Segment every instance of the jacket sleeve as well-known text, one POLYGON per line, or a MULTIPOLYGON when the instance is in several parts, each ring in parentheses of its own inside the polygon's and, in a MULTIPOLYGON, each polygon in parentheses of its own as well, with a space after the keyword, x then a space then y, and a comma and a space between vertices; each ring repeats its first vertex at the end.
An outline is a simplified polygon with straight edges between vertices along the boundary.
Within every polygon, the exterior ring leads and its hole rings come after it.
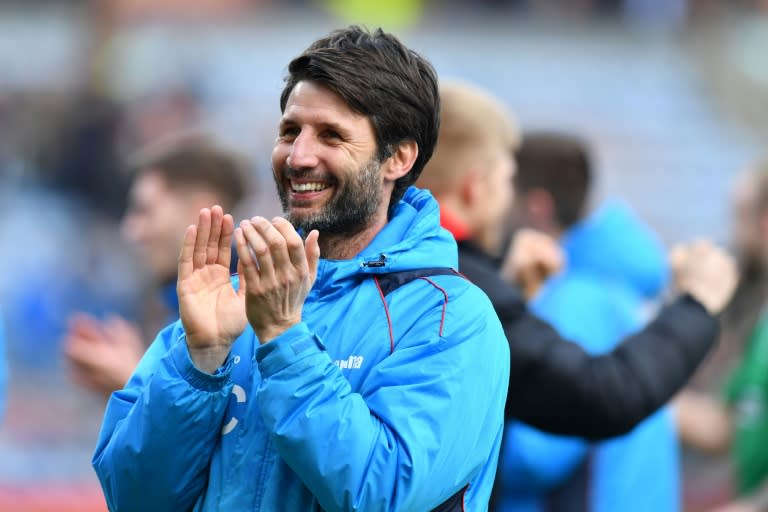
POLYGON ((503 332, 486 296, 469 285, 458 297, 451 297, 444 314, 442 300, 433 304, 409 304, 423 313, 398 341, 394 352, 368 371, 359 392, 355 392, 324 349, 323 344, 303 322, 257 350, 256 356, 263 379, 257 397, 264 423, 271 432, 281 458, 296 472, 325 510, 429 511, 461 489, 490 464, 501 438, 509 356, 503 332))
POLYGON ((718 333, 718 322, 692 297, 684 295, 662 309, 656 319, 643 330, 627 338, 611 352, 600 356, 590 356, 579 346, 563 339, 552 327, 525 311, 520 310, 513 319, 508 317, 504 326, 513 356, 506 417, 519 419, 536 427, 553 433, 575 435, 592 439, 601 439, 624 434, 665 403, 682 387, 714 344, 718 333))
POLYGON ((208 467, 221 426, 231 387, 228 376, 232 365, 228 361, 218 374, 210 375, 196 369, 189 356, 181 324, 177 322, 162 331, 150 347, 124 389, 113 393, 108 404, 92 463, 100 480, 110 511, 145 511, 190 510, 205 488, 208 467))

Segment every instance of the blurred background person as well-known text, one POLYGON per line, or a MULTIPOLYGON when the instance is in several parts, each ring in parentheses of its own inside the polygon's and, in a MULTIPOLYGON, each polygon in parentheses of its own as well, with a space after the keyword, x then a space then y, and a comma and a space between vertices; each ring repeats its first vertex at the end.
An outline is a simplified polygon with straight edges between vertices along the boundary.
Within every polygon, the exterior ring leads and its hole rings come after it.
POLYGON ((722 510, 756 511, 768 510, 768 315, 766 311, 768 292, 765 279, 768 267, 768 163, 764 162, 738 178, 735 184, 733 198, 732 241, 745 276, 739 288, 734 303, 725 316, 725 329, 744 336, 738 343, 739 354, 723 382, 720 396, 691 389, 680 394, 675 401, 678 426, 682 442, 692 448, 714 455, 729 453, 733 468, 732 478, 734 502, 722 510), (744 329, 745 320, 751 321, 751 327, 744 329))
POLYGON ((135 166, 136 170, 130 190, 128 209, 122 221, 122 234, 136 249, 137 255, 150 272, 153 285, 144 303, 143 322, 135 324, 117 315, 109 315, 103 320, 84 313, 76 313, 70 320, 65 342, 65 353, 71 365, 74 378, 79 384, 108 396, 112 391, 122 388, 127 381, 155 333, 164 326, 178 319, 178 301, 176 293, 177 261, 185 228, 195 221, 200 209, 218 204, 230 213, 247 193, 246 171, 243 157, 216 146, 213 142, 194 137, 146 149, 135 166))
MULTIPOLYGON (((437 147, 417 184, 430 189, 440 204, 441 224, 458 239, 459 270, 488 294, 505 329, 510 346, 512 369, 508 391, 506 419, 515 418, 551 432, 583 436, 595 439, 624 434, 663 404, 684 384, 716 339, 717 322, 711 315, 723 309, 736 282, 733 262, 721 252, 701 247, 698 260, 689 254, 688 263, 676 271, 689 282, 676 290, 682 296, 664 308, 648 329, 600 355, 589 355, 584 349, 561 338, 553 329, 527 312, 524 299, 515 283, 522 284, 522 289, 531 292, 548 271, 528 273, 516 262, 524 260, 518 235, 513 242, 508 261, 500 270, 502 222, 511 208, 515 165, 514 152, 518 139, 516 126, 502 104, 486 91, 466 83, 446 81, 441 82, 441 124, 437 147), (708 296, 719 299, 710 304, 708 296)), ((588 181, 588 162, 577 153, 575 168, 564 187, 585 201, 588 181)), ((640 272, 650 294, 662 287, 666 270, 662 262, 660 274, 640 272)), ((570 211, 569 223, 581 214, 582 204, 576 204, 570 211)), ((636 237, 647 251, 648 232, 636 237)), ((661 248, 652 244, 657 259, 665 260, 661 248)), ((611 322, 602 317, 603 310, 597 310, 595 322, 611 322)), ((554 175, 560 170, 556 164, 551 170, 554 175)), ((537 241, 537 252, 546 247, 537 241)), ((601 342, 603 332, 594 332, 601 342)), ((556 220, 552 206, 552 227, 556 220)), ((521 486, 530 485, 523 477, 521 486)), ((594 300, 595 308, 603 306, 594 300)))
MULTIPOLYGON (((517 224, 544 232, 559 241, 565 261, 563 270, 548 280, 530 303, 531 310, 557 328, 562 335, 578 343, 592 355, 610 352, 622 338, 639 329, 650 317, 649 313, 668 283, 667 253, 658 236, 634 214, 626 204, 617 201, 607 202, 592 211, 589 202, 595 177, 589 146, 580 138, 569 134, 553 132, 527 133, 516 155, 517 171, 514 176, 514 217, 517 224)), ((585 439, 550 435, 520 422, 513 422, 507 427, 505 447, 500 464, 503 494, 500 511, 647 511, 672 512, 680 509, 679 472, 677 439, 669 409, 664 407, 642 422, 627 435, 594 444, 585 439)))

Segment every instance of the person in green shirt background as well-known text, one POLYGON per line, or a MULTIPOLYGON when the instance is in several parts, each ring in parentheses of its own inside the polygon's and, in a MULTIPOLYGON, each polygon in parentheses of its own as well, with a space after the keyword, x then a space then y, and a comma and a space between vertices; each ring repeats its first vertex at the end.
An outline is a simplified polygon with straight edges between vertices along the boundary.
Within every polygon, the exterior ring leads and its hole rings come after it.
POLYGON ((747 271, 743 272, 743 289, 753 305, 761 304, 762 309, 742 342, 742 353, 725 381, 722 398, 691 391, 684 391, 675 400, 676 417, 681 440, 689 446, 713 454, 729 452, 733 469, 733 500, 719 508, 718 512, 755 512, 768 511, 768 288, 763 277, 768 269, 768 161, 759 165, 739 179, 735 188, 732 235, 734 248, 747 271))
MULTIPOLYGON (((732 375, 726 390, 726 401, 732 413, 731 451, 736 471, 736 491, 741 495, 749 495, 759 490, 768 475, 768 310, 760 319, 748 341, 742 362, 732 375)), ((765 495, 768 499, 768 488, 765 495)))

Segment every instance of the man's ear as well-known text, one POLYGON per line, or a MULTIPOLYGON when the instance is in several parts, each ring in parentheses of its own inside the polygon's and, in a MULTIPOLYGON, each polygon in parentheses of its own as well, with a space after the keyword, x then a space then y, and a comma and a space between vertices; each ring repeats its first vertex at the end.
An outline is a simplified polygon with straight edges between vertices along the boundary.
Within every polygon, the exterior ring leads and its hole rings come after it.
POLYGON ((396 145, 392 153, 385 162, 388 164, 383 167, 383 177, 387 180, 393 182, 407 174, 412 168, 418 155, 418 144, 413 140, 402 141, 396 145))
POLYGON ((460 183, 460 198, 462 203, 465 208, 470 209, 474 207, 479 202, 483 201, 481 184, 482 172, 479 168, 473 167, 463 174, 460 183))

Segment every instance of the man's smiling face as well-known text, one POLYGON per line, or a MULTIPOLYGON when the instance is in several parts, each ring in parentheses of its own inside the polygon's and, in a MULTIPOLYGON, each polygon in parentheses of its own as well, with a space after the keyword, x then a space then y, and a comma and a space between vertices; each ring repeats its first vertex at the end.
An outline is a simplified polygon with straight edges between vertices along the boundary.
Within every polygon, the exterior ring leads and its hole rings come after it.
POLYGON ((373 126, 369 118, 351 110, 341 97, 326 87, 310 81, 300 81, 290 94, 280 124, 279 133, 272 155, 273 173, 283 208, 292 224, 306 232, 312 229, 332 233, 354 233, 365 229, 380 210, 385 196, 380 163, 376 157, 376 139, 373 126))

